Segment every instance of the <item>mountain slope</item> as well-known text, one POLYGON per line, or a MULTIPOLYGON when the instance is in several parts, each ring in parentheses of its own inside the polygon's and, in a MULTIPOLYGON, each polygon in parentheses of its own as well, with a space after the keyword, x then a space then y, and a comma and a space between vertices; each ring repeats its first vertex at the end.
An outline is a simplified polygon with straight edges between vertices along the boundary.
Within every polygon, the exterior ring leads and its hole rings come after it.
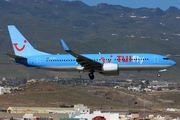
MULTIPOLYGON (((8 2, 0 0, 0 13, 1 17, 0 22, 2 23, 0 27, 0 63, 13 63, 7 56, 4 55, 4 52, 8 52, 13 53, 12 47, 6 25, 13 24, 18 28, 34 47, 42 51, 53 53, 65 53, 62 48, 59 42, 61 38, 65 40, 71 49, 79 53, 110 53, 135 52, 167 54, 180 54, 179 39, 179 35, 180 31, 179 26, 180 22, 178 17, 180 13, 179 9, 172 7, 165 11, 158 8, 152 9, 144 8, 134 9, 116 5, 101 4, 92 7, 87 5, 80 1, 71 1, 73 2, 55 0, 51 1, 41 0, 11 0, 8 2)), ((1 71, 0 77, 15 77, 26 78, 27 74, 29 74, 30 78, 41 78, 46 77, 50 78, 56 75, 69 77, 67 73, 54 73, 46 71, 38 71, 34 69, 30 69, 17 65, 13 65, 9 66, 5 65, 1 65, 0 70, 1 71)), ((180 67, 178 66, 167 72, 168 75, 163 77, 163 79, 179 79, 179 75, 180 67)), ((173 58, 178 62, 180 58, 173 58)), ((144 76, 138 74, 136 75, 144 78, 144 76)), ((77 76, 75 72, 72 76, 77 76)), ((150 72, 149 76, 154 76, 150 72)))

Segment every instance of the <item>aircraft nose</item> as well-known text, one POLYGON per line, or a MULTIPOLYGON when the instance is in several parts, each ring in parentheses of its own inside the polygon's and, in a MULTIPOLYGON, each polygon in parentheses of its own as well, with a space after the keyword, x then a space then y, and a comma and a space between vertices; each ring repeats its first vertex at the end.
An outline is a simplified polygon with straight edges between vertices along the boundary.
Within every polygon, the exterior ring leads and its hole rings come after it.
POLYGON ((176 64, 176 62, 172 60, 171 59, 170 64, 173 66, 177 65, 176 64))

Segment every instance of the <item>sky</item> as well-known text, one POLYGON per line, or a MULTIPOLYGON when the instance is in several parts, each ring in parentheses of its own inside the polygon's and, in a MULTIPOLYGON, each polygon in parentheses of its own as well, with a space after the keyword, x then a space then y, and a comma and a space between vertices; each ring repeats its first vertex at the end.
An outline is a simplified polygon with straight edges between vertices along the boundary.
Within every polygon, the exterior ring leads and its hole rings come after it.
POLYGON ((121 5, 125 7, 136 8, 144 7, 151 8, 156 8, 158 7, 162 9, 163 10, 167 10, 170 6, 174 6, 178 8, 179 10, 180 8, 180 0, 80 0, 82 1, 90 6, 94 6, 100 3, 106 3, 114 5, 121 5))

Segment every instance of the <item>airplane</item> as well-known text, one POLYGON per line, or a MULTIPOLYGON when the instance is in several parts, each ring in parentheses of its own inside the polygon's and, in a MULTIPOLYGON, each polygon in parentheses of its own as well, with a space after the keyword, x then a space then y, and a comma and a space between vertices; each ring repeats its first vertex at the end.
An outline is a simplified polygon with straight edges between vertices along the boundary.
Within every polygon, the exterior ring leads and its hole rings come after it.
POLYGON ((14 25, 8 25, 8 29, 10 36, 10 37, 14 51, 15 54, 7 53, 5 54, 11 57, 15 62, 26 66, 27 67, 35 67, 35 68, 48 70, 64 72, 72 71, 83 72, 89 72, 88 76, 92 81, 95 77, 94 76, 94 72, 98 72, 103 75, 106 76, 112 76, 119 75, 120 70, 121 71, 138 71, 138 72, 146 70, 156 70, 158 73, 157 75, 160 76, 160 74, 159 73, 164 72, 169 68, 175 66, 176 62, 172 60, 171 60, 166 56, 160 55, 160 54, 138 53, 120 53, 104 54, 98 53, 100 54, 79 54, 70 50, 62 38, 60 41, 64 49, 68 54, 52 54, 40 51, 34 48, 33 47, 28 41, 19 31, 14 25))

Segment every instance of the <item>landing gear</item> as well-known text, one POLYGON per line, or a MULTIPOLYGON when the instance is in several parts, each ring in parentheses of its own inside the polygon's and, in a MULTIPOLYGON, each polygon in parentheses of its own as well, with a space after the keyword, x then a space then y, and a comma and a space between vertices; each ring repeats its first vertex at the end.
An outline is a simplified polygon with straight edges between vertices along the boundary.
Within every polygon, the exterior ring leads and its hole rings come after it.
POLYGON ((90 72, 88 75, 91 80, 95 79, 94 78, 94 72, 90 72))
POLYGON ((160 77, 161 75, 162 74, 157 74, 157 77, 160 77))
POLYGON ((165 72, 168 70, 166 69, 162 69, 158 71, 157 77, 160 77, 162 75, 159 73, 165 72))

